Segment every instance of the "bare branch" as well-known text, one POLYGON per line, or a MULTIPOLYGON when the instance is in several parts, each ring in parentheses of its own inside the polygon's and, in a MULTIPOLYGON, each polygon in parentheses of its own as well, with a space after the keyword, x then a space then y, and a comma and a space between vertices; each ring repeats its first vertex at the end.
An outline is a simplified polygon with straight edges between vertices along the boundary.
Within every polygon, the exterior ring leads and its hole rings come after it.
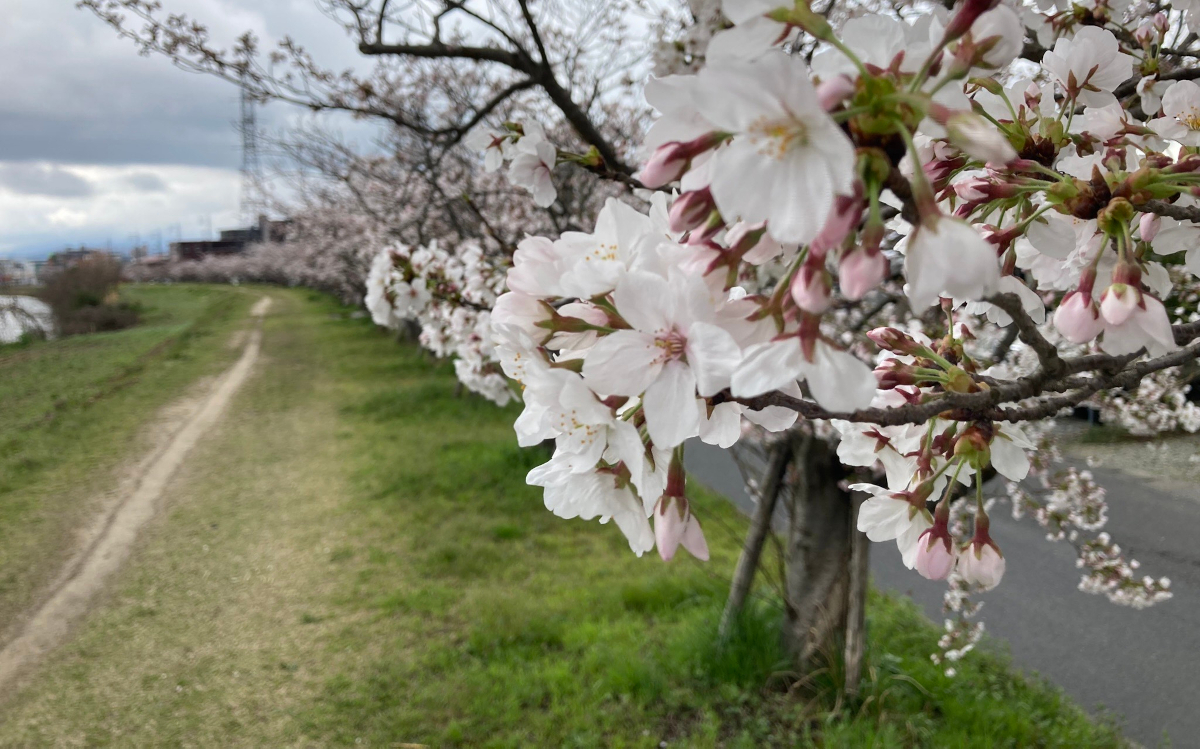
POLYGON ((1200 223, 1200 207, 1195 207, 1175 205, 1161 200, 1149 200, 1139 206, 1141 210, 1158 215, 1172 218, 1178 220, 1200 223))
POLYGON ((1020 339, 1036 353, 1042 369, 1050 378, 1060 377, 1065 365, 1059 355, 1057 347, 1043 336, 1035 323, 1024 309, 1020 299, 1016 294, 1008 293, 995 295, 986 300, 1008 314, 1013 320, 1020 339))

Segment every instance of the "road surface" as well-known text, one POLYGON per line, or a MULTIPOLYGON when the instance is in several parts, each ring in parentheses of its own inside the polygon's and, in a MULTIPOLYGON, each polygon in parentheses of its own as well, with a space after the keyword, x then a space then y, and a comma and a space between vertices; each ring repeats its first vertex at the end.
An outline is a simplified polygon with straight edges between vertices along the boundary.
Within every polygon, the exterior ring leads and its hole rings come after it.
MULTIPOLYGON (((993 513, 991 531, 1008 561, 1004 583, 981 598, 986 602, 980 615, 991 638, 1006 641, 1017 666, 1038 672, 1060 686, 1085 709, 1106 710, 1123 718, 1127 736, 1147 746, 1157 746, 1166 733, 1175 747, 1200 747, 1200 486, 1193 492, 1170 493, 1113 470, 1092 469, 1098 482, 1107 488, 1111 514, 1108 528, 1117 542, 1141 563, 1146 574, 1170 577, 1175 598, 1141 612, 1112 604, 1106 598, 1078 592, 1073 550, 1066 543, 1049 543, 1033 520, 1014 521, 1006 512, 993 513)), ((941 621, 942 586, 903 568, 894 543, 872 545, 871 571, 878 587, 911 595, 935 621, 941 621)), ((725 451, 697 442, 688 446, 688 468, 702 483, 729 496, 743 509, 751 506, 732 458, 725 451)))

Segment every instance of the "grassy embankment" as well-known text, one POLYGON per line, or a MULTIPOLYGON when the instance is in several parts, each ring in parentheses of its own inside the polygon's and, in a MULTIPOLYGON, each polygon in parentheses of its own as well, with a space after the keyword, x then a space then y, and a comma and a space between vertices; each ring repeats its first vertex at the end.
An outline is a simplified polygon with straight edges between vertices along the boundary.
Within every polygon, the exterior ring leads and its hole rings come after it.
POLYGON ((244 324, 246 309, 255 296, 233 288, 184 286, 126 287, 121 294, 144 308, 142 324, 123 331, 65 338, 53 341, 0 346, 0 633, 59 568, 74 543, 73 530, 97 510, 95 499, 114 486, 117 465, 150 447, 144 426, 162 406, 183 393, 197 378, 217 372, 238 353, 224 344, 235 327, 244 324))
POLYGON ((745 523, 725 502, 698 497, 714 555, 710 564, 634 557, 615 527, 553 518, 522 476, 545 455, 517 448, 510 427, 515 411, 454 394, 453 374, 317 295, 271 290, 277 301, 266 321, 264 359, 217 431, 200 445, 170 487, 171 506, 151 527, 108 601, 3 712, 0 745, 363 746, 625 747, 690 746, 952 747, 1115 746, 1119 742, 1047 686, 1025 681, 994 656, 973 654, 950 680, 928 661, 939 632, 910 606, 884 597, 872 600, 866 700, 837 706, 827 673, 787 695, 771 606, 760 606, 725 651, 714 646, 714 627, 745 523))

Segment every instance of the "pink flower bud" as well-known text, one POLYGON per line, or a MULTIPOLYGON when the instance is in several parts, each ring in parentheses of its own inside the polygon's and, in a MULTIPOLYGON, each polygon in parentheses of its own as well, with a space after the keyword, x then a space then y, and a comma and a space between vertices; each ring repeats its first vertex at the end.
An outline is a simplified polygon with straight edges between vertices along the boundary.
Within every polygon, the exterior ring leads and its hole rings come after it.
POLYGON ((1133 35, 1136 41, 1144 47, 1148 47, 1155 40, 1157 33, 1152 20, 1146 20, 1136 29, 1133 35))
POLYGON ((1161 228, 1161 219, 1157 214, 1147 213, 1143 213, 1139 220, 1139 232, 1142 240, 1146 242, 1152 242, 1161 228))
POLYGON ((669 222, 672 232, 684 232, 696 228, 705 222, 716 206, 711 193, 707 187, 703 189, 684 193, 673 204, 669 212, 669 222))
POLYGON ((816 89, 819 104, 826 111, 831 111, 852 95, 856 89, 854 83, 848 76, 842 74, 821 83, 816 89))
POLYGON ((1089 292, 1077 290, 1070 293, 1063 299, 1055 313, 1054 323, 1059 332, 1069 341, 1076 344, 1086 343, 1097 337, 1103 330, 1103 323, 1096 305, 1089 292))
POLYGON ((868 331, 867 336, 881 348, 897 353, 908 355, 919 355, 926 349, 912 337, 895 328, 887 327, 881 327, 868 331))
POLYGON ((799 308, 807 312, 819 315, 829 308, 831 301, 831 281, 828 273, 820 263, 806 262, 793 277, 790 287, 790 292, 794 301, 799 308))
POLYGON ((681 143, 671 142, 658 147, 644 166, 638 175, 639 180, 648 188, 657 188, 679 179, 686 171, 691 160, 684 152, 681 143))
POLYGON ((1167 14, 1160 11, 1153 18, 1153 22, 1155 27, 1161 34, 1165 34, 1170 28, 1167 14))
POLYGON ((991 540, 981 542, 978 537, 963 549, 958 559, 959 574, 969 583, 979 585, 986 590, 991 590, 999 584, 1005 572, 1006 562, 999 550, 991 540))
POLYGON ((840 286, 844 296, 853 301, 861 300, 868 292, 875 288, 886 279, 890 271, 890 264, 882 252, 872 252, 856 246, 842 256, 838 269, 840 286))
POLYGON ((664 495, 659 501, 655 511, 655 532, 656 542, 661 558, 665 561, 671 561, 680 544, 697 558, 706 562, 709 557, 708 547, 699 523, 691 513, 687 500, 681 496, 664 495))
POLYGON ((669 142, 658 147, 637 177, 646 187, 657 188, 679 179, 690 167, 692 160, 701 154, 719 145, 729 135, 711 131, 688 142, 669 142))
POLYGON ((912 385, 916 384, 918 380, 911 366, 893 358, 888 358, 875 367, 874 372, 879 390, 892 390, 899 386, 912 385))
POLYGON ((1142 294, 1140 290, 1131 285, 1123 283, 1114 283, 1103 292, 1100 305, 1100 312, 1106 322, 1114 326, 1119 326, 1125 323, 1141 304, 1142 300, 1142 294))
POLYGON ((699 560, 707 561, 709 557, 708 547, 698 521, 691 513, 689 504, 684 495, 686 479, 686 473, 678 452, 672 458, 668 467, 667 483, 663 496, 659 499, 654 512, 656 544, 663 561, 670 561, 680 544, 699 560))
POLYGON ((855 195, 836 197, 832 211, 828 215, 820 232, 810 245, 810 254, 822 257, 831 249, 837 246, 857 227, 862 215, 863 207, 861 196, 861 185, 856 185, 855 195))
POLYGON ((918 541, 918 548, 915 567, 919 574, 930 580, 941 580, 946 578, 954 567, 958 556, 950 537, 945 528, 935 524, 935 526, 925 531, 918 541))

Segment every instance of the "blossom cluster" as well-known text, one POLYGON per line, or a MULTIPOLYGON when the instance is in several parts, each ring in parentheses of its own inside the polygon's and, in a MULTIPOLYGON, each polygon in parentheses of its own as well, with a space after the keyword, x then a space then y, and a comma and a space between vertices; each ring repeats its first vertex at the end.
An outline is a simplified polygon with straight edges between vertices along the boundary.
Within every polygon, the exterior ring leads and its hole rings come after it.
POLYGON ((333 295, 345 304, 360 305, 363 300, 363 285, 375 247, 381 243, 383 233, 377 223, 358 213, 345 210, 341 205, 308 206, 291 221, 282 240, 255 244, 236 254, 210 254, 194 260, 159 261, 166 259, 160 256, 152 262, 132 263, 122 268, 124 277, 132 281, 222 283, 234 284, 261 283, 316 289, 333 295))
MULTIPOLYGON (((952 14, 935 8, 910 22, 882 14, 848 19, 835 27, 801 0, 724 0, 716 17, 712 3, 699 3, 700 28, 682 46, 685 73, 650 79, 644 96, 660 115, 643 138, 642 207, 611 200, 591 231, 523 240, 491 317, 503 372, 521 384, 526 408, 516 427, 521 445, 555 439, 555 457, 529 474, 530 483, 545 487, 547 508, 565 517, 615 519, 638 554, 656 545, 666 559, 681 545, 703 557, 703 537, 680 478, 683 444, 694 437, 726 447, 742 438, 744 420, 774 429, 788 428, 798 415, 831 421, 840 435, 839 457, 846 466, 879 467, 885 481, 851 486, 869 495, 858 524, 874 541, 896 540, 906 565, 928 577, 992 588, 1004 573, 1004 556, 989 534, 982 482, 992 470, 1017 483, 1028 474, 1031 444, 1015 421, 1052 415, 1055 404, 1019 387, 984 408, 946 408, 915 419, 887 416, 934 402, 984 402, 1009 366, 978 355, 978 329, 1015 327, 1035 378, 1069 377, 1063 356, 1166 357, 1181 348, 1164 300, 1200 271, 1200 228, 1172 216, 1197 205, 1200 159, 1187 151, 1200 128, 1200 85, 1158 78, 1167 19, 1155 15, 1131 34, 1107 5, 1080 15, 986 1, 962 2, 952 14), (845 310, 883 293, 898 267, 906 307, 921 324, 872 330, 875 354, 847 344, 845 310), (973 484, 977 495, 969 537, 951 528, 950 507, 973 484), (1045 48, 1036 75, 1013 74, 1029 28, 1045 48), (1141 121, 1117 97, 1134 76, 1141 121), (924 337, 939 308, 946 321, 940 332, 924 337)), ((588 160, 550 147, 539 128, 512 123, 475 139, 491 170, 510 162, 509 178, 550 203, 555 162, 588 160)), ((1079 370, 1065 385, 1101 391, 1101 374, 1079 370)))
POLYGON ((1184 382, 1182 374, 1178 369, 1170 369, 1155 373, 1143 379, 1132 392, 1117 391, 1106 394, 1099 399, 1100 413, 1105 423, 1117 425, 1133 435, 1144 437, 1179 431, 1190 433, 1200 432, 1200 406, 1187 397, 1192 387, 1184 382))
MULTIPOLYGON (((1046 539, 1053 542, 1066 541, 1076 549, 1076 566, 1083 571, 1079 585, 1081 591, 1104 595, 1115 604, 1144 608, 1171 598, 1170 580, 1137 574, 1139 562, 1126 556, 1120 547, 1104 529, 1109 519, 1104 487, 1098 485, 1089 471, 1061 465, 1057 459, 1034 462, 1033 476, 1043 491, 1036 496, 1018 483, 1009 483, 1006 488, 1015 518, 1030 514, 1046 532, 1046 539)), ((1041 439, 1048 439, 1048 430, 1041 439)))
POLYGON ((449 250, 435 241, 415 249, 398 243, 387 245, 373 258, 367 278, 365 304, 375 324, 397 330, 409 321, 419 326, 419 343, 439 357, 452 358, 459 381, 469 389, 502 406, 511 401, 513 394, 497 363, 491 325, 492 309, 504 281, 502 269, 479 242, 466 241, 449 250))
POLYGON ((536 205, 546 207, 552 205, 558 197, 552 174, 558 159, 558 151, 547 139, 544 129, 537 121, 529 120, 522 123, 508 123, 503 131, 496 131, 483 127, 475 129, 467 138, 466 145, 485 154, 484 168, 488 172, 496 172, 508 163, 507 178, 513 185, 526 189, 532 196, 536 205))

